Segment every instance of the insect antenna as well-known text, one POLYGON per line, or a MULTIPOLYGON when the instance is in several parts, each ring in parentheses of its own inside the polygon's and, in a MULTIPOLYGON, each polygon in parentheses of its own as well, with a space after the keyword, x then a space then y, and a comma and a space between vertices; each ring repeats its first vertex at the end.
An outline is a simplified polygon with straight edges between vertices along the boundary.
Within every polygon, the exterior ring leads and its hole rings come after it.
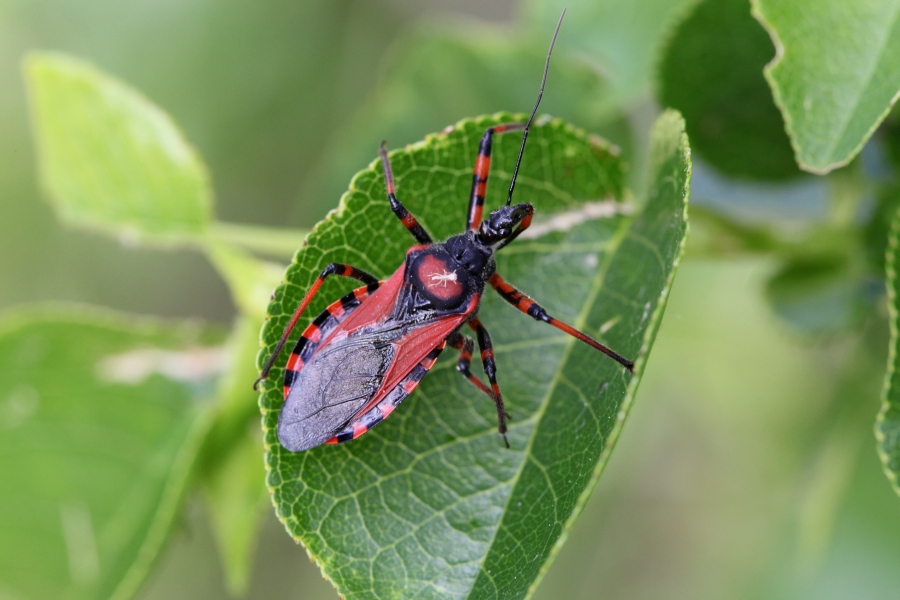
POLYGON ((557 36, 566 12, 564 7, 551 41, 550 47, 547 56, 540 89, 535 106, 524 128, 522 140, 510 185, 506 205, 510 206, 515 184, 519 170, 530 126, 535 116, 537 110, 542 98, 549 70, 550 60, 557 36))

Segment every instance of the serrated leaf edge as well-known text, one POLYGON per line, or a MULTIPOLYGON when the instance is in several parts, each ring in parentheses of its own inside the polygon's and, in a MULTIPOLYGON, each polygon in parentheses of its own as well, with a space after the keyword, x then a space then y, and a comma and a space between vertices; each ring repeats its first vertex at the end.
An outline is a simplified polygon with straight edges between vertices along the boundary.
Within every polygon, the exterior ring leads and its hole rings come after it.
POLYGON ((900 312, 897 305, 898 299, 896 286, 898 285, 896 257, 900 244, 900 208, 893 217, 886 255, 886 282, 889 319, 890 341, 888 349, 888 360, 882 394, 882 404, 875 422, 874 433, 877 443, 876 448, 885 474, 895 492, 900 496, 900 484, 897 473, 890 468, 890 456, 885 447, 886 437, 882 429, 886 424, 885 419, 891 407, 890 399, 891 383, 895 374, 895 367, 897 363, 897 347, 900 342, 900 330, 898 330, 898 321, 900 321, 900 312))

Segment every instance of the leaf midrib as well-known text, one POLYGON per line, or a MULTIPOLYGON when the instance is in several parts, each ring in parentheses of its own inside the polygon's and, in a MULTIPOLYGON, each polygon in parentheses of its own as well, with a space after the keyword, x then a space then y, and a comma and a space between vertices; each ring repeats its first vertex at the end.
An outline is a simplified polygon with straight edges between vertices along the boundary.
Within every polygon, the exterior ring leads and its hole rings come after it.
MULTIPOLYGON (((535 422, 534 431, 528 441, 519 466, 512 480, 513 484, 512 490, 503 508, 501 519, 488 544, 485 559, 489 557, 494 546, 497 534, 503 526, 509 505, 513 498, 516 485, 519 481, 525 466, 530 460, 536 464, 540 464, 532 452, 532 448, 540 422, 559 383, 563 367, 569 360, 576 340, 569 337, 559 368, 555 370, 554 375, 536 412, 521 424, 535 422)), ((604 259, 599 268, 591 288, 582 305, 582 309, 573 324, 577 329, 582 329, 598 295, 603 288, 603 284, 616 254, 617 249, 626 237, 629 230, 634 221, 627 217, 621 223, 615 234, 608 243, 604 259)), ((493 582, 493 577, 484 569, 485 561, 483 560, 473 583, 474 584, 482 574, 490 579, 496 591, 497 587, 493 582)))

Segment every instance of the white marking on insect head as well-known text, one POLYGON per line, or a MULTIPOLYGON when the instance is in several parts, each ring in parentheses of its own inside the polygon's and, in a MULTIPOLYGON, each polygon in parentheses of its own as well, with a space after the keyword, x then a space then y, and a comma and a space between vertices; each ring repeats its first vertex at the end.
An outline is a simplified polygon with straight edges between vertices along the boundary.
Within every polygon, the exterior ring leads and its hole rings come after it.
POLYGON ((449 282, 457 283, 457 273, 454 271, 450 272, 444 271, 441 273, 432 273, 430 277, 432 281, 427 287, 438 287, 436 286, 446 287, 449 282))

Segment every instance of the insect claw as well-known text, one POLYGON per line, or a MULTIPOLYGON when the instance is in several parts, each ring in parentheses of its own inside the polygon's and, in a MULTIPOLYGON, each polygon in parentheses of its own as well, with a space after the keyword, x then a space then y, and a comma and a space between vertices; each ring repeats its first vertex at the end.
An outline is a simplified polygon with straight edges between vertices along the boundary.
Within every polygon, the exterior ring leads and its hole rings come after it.
POLYGON ((508 441, 507 437, 505 433, 501 433, 505 446, 508 449, 510 449, 510 445, 508 441))
POLYGON ((257 392, 259 391, 259 386, 260 382, 267 378, 264 376, 260 376, 260 377, 256 379, 253 385, 253 390, 257 392))

